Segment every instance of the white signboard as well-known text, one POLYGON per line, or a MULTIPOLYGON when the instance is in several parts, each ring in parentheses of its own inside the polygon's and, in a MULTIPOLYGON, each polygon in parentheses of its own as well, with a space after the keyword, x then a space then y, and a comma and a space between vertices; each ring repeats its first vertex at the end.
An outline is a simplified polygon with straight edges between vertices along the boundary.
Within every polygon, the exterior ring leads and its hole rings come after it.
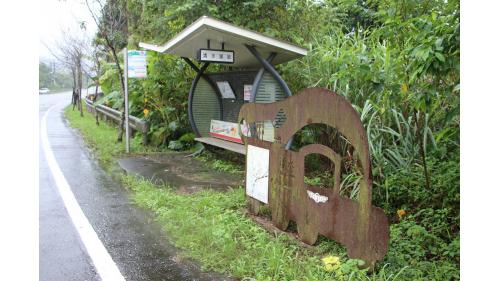
POLYGON ((253 85, 246 85, 245 83, 244 88, 244 100, 246 101, 250 101, 251 98, 251 94, 253 85))
POLYGON ((268 202, 268 189, 269 167, 269 151, 270 150, 250 145, 247 145, 247 150, 246 186, 246 193, 247 195, 260 201, 267 204, 268 202))
POLYGON ((147 70, 146 51, 130 50, 127 52, 128 56, 128 77, 131 78, 143 78, 147 77, 147 70))
POLYGON ((229 63, 234 63, 234 51, 215 50, 205 49, 200 49, 198 55, 198 59, 199 61, 208 62, 229 63))
POLYGON ((235 95, 228 81, 221 81, 216 83, 219 89, 223 99, 235 99, 235 95))

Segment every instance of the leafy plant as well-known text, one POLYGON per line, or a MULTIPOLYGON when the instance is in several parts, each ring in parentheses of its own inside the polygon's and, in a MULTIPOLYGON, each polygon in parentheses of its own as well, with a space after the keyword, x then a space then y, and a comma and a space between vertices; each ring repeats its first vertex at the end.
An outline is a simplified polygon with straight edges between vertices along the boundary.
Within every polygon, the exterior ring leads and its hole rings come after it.
POLYGON ((191 147, 195 144, 195 139, 194 141, 195 135, 192 133, 187 133, 183 135, 177 140, 169 142, 168 148, 174 150, 185 150, 191 147))

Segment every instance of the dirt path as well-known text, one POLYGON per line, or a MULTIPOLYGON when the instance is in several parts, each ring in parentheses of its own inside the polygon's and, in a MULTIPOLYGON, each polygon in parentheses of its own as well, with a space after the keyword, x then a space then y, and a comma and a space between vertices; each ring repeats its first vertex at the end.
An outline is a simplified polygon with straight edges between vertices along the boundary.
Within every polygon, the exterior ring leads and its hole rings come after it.
POLYGON ((169 184, 183 192, 190 193, 198 191, 204 188, 208 188, 222 191, 226 190, 230 187, 235 188, 244 184, 244 178, 243 174, 233 174, 225 172, 216 171, 208 167, 200 161, 187 155, 190 153, 182 152, 168 152, 165 153, 149 155, 133 156, 119 159, 119 163, 120 167, 130 174, 139 175, 157 184, 169 184))

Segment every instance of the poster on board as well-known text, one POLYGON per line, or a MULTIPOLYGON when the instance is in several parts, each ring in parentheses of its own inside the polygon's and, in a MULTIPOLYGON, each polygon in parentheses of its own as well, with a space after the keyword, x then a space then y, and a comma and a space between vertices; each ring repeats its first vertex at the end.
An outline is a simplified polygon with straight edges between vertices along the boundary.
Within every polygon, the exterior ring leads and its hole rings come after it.
POLYGON ((246 101, 250 101, 251 97, 252 87, 254 86, 250 85, 244 85, 244 100, 246 101))
POLYGON ((220 81, 216 83, 222 96, 222 98, 227 99, 235 99, 235 95, 228 81, 220 81))
POLYGON ((217 120, 211 120, 210 130, 209 134, 213 137, 230 141, 232 142, 243 143, 240 136, 237 123, 223 121, 217 120))
POLYGON ((268 205, 268 188, 269 166, 269 150, 264 148, 248 145, 247 150, 246 182, 246 194, 251 197, 256 199, 268 205))

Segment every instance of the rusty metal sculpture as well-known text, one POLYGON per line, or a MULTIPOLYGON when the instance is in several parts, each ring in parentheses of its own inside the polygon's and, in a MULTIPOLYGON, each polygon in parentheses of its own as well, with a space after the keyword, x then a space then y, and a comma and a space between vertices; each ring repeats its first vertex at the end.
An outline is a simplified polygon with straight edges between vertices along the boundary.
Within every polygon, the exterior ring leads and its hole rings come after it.
MULTIPOLYGON (((286 230, 291 219, 297 223, 299 238, 306 243, 315 244, 319 233, 339 242, 347 248, 349 257, 365 260, 367 266, 373 266, 376 261, 382 259, 387 252, 389 236, 388 221, 382 209, 371 205, 372 193, 372 176, 367 135, 358 114, 346 99, 328 90, 319 88, 308 88, 282 101, 268 104, 247 103, 241 109, 239 115, 239 123, 245 122, 251 127, 268 120, 274 120, 274 142, 265 141, 255 135, 255 130, 249 136, 242 135, 245 144, 269 149, 269 205, 274 225, 282 230, 286 230), (358 202, 341 196, 339 192, 341 180, 341 156, 330 148, 319 144, 306 145, 296 152, 284 148, 294 134, 307 125, 316 123, 326 124, 338 130, 350 143, 357 152, 362 172, 358 202), (334 163, 335 170, 333 190, 304 184, 304 160, 307 155, 314 153, 324 155, 334 163)), ((260 203, 254 199, 249 198, 252 204, 251 211, 256 213, 260 203)))

